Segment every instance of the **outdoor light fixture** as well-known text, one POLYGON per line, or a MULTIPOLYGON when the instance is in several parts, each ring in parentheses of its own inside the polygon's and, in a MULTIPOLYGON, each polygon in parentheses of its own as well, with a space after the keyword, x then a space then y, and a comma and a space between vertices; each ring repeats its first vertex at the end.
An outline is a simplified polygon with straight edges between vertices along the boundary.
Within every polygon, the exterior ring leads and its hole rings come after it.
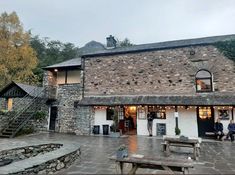
POLYGON ((54 72, 58 72, 58 69, 54 69, 54 72))

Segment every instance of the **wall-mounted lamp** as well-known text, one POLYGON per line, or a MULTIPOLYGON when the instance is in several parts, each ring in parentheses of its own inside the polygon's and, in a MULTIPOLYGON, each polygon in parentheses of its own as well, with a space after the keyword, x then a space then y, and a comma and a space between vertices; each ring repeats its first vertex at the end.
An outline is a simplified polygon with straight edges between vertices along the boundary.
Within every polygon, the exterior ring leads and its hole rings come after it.
POLYGON ((58 69, 54 69, 54 72, 58 72, 58 69))

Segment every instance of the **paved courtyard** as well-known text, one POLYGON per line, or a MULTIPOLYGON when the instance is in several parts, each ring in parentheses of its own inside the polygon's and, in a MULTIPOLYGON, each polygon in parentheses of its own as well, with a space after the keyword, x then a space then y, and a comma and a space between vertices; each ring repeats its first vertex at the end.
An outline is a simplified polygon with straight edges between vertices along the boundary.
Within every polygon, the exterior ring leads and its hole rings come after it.
MULTIPOLYGON (((161 145, 162 139, 154 137, 134 136, 135 135, 118 138, 116 138, 97 136, 78 136, 66 134, 44 133, 43 134, 39 134, 28 136, 19 137, 14 139, 0 139, 0 150, 9 149, 18 145, 35 143, 36 142, 69 142, 72 144, 80 144, 82 154, 80 159, 79 159, 70 167, 61 171, 56 174, 109 174, 120 173, 118 167, 114 162, 109 160, 108 157, 114 154, 118 147, 123 144, 127 144, 130 153, 142 154, 149 157, 163 156, 161 145)), ((190 170, 190 174, 235 174, 235 144, 228 141, 224 142, 219 142, 207 140, 204 140, 201 146, 201 154, 199 160, 195 162, 195 167, 190 170)), ((191 151, 186 149, 183 150, 176 149, 171 155, 172 157, 179 158, 187 158, 192 156, 191 151), (180 152, 184 151, 184 154, 180 154, 180 152)), ((147 169, 139 169, 136 173, 149 173, 164 173, 163 171, 147 169)), ((130 165, 126 165, 124 170, 127 174, 130 165)))

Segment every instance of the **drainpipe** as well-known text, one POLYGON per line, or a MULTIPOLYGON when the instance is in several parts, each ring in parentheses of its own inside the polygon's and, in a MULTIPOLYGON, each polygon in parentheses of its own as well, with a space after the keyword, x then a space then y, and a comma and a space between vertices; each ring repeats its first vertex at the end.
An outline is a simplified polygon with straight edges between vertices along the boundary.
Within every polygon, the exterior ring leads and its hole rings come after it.
POLYGON ((231 114, 232 112, 232 120, 234 120, 234 105, 232 108, 231 114))
POLYGON ((178 124, 178 114, 177 115, 176 117, 176 113, 178 113, 178 111, 178 109, 176 105, 175 107, 175 129, 179 130, 177 129, 179 129, 178 124))

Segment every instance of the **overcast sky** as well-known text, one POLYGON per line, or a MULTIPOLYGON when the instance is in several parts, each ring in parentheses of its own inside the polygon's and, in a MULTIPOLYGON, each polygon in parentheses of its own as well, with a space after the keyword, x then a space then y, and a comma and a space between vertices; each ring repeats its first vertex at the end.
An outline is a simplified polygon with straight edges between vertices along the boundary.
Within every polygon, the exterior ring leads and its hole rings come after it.
POLYGON ((191 38, 228 34, 235 34, 235 0, 0 0, 0 13, 5 11, 9 12, 16 11, 26 30, 31 29, 33 34, 38 34, 42 37, 48 37, 55 40, 59 40, 65 42, 71 42, 80 47, 92 40, 94 40, 105 43, 105 38, 111 34, 120 39, 129 38, 133 43, 138 44, 191 38))

